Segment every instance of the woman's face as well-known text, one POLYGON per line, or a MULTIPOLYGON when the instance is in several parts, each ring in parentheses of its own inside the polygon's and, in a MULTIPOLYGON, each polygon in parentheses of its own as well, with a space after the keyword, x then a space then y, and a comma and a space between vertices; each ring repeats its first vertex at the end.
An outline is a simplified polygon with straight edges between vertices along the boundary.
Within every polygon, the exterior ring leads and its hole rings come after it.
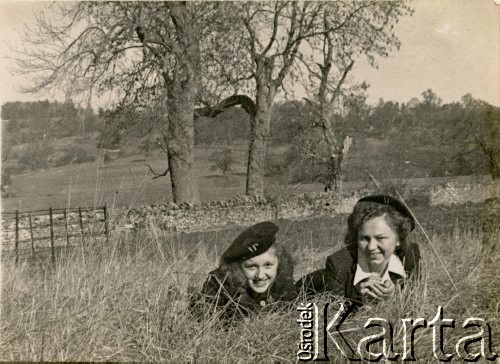
POLYGON ((365 223, 364 223, 358 233, 358 256, 364 257, 370 268, 370 270, 381 273, 385 270, 388 264, 390 256, 394 253, 396 247, 399 246, 399 238, 397 234, 387 223, 384 215, 368 219, 365 223))
POLYGON ((252 289, 257 293, 265 293, 275 279, 277 274, 278 263, 278 259, 273 248, 270 248, 265 252, 255 257, 248 259, 241 263, 241 268, 247 282, 251 289, 252 289))

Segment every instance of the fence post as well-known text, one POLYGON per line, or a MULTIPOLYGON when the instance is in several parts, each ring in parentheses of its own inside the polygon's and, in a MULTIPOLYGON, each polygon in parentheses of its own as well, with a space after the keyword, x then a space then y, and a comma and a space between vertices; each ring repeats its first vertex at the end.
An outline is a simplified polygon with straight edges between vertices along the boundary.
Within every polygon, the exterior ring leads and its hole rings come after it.
POLYGON ((86 266, 85 257, 84 237, 83 222, 81 208, 82 207, 78 207, 79 218, 80 224, 81 240, 82 258, 84 266, 86 266))
POLYGON ((20 211, 16 210, 15 215, 15 263, 17 266, 19 258, 18 253, 19 234, 19 212, 20 211))
POLYGON ((103 208, 104 224, 104 230, 106 237, 106 242, 108 239, 108 222, 107 207, 105 204, 103 208))
POLYGON ((49 214, 50 228, 51 246, 51 255, 52 263, 55 264, 55 259, 54 240, 53 224, 52 207, 49 207, 49 214))
POLYGON ((83 223, 81 207, 78 207, 79 219, 80 226, 81 238, 82 246, 83 248, 84 240, 84 232, 83 223))
POLYGON ((65 233, 66 245, 69 246, 68 230, 67 213, 65 208, 63 211, 64 222, 65 226, 65 233))
POLYGON ((32 253, 34 256, 35 251, 34 250, 34 243, 33 232, 32 221, 31 212, 28 213, 29 223, 30 235, 31 243, 32 253))

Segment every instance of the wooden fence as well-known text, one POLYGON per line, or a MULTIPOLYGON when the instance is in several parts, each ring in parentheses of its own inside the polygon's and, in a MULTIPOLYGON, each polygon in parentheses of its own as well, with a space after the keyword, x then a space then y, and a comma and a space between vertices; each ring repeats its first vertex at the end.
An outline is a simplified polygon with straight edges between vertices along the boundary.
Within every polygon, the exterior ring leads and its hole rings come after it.
POLYGON ((99 237, 108 238, 108 215, 106 206, 94 208, 84 208, 80 207, 71 209, 59 208, 51 208, 47 210, 2 212, 2 252, 15 253, 16 263, 21 255, 34 255, 38 250, 51 248, 51 259, 55 263, 55 248, 63 246, 73 246, 78 245, 84 247, 86 238, 93 237, 99 237))

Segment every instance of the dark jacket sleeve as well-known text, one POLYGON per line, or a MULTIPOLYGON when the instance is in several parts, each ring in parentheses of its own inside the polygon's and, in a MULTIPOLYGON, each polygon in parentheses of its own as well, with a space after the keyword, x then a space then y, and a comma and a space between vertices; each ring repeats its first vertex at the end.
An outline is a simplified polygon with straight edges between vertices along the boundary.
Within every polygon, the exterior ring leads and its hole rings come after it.
POLYGON ((191 295, 189 305, 189 310, 192 314, 194 316, 199 319, 227 305, 230 300, 229 295, 225 287, 223 277, 219 276, 216 271, 212 271, 209 275, 200 292, 195 292, 191 295))
POLYGON ((340 295, 345 295, 346 284, 348 284, 349 279, 353 261, 351 256, 347 250, 348 249, 343 249, 327 257, 326 265, 326 269, 329 273, 329 278, 327 281, 327 290, 335 294, 340 295))
POLYGON ((278 275, 270 291, 272 300, 277 301, 287 302, 292 301, 297 297, 297 292, 295 284, 293 279, 294 267, 292 259, 290 255, 286 252, 284 252, 282 260, 279 263, 278 271, 279 269, 278 275))
POLYGON ((408 243, 405 248, 403 252, 404 268, 409 277, 416 276, 420 275, 420 258, 421 258, 420 254, 419 245, 412 243, 408 243))
POLYGON ((299 280, 296 285, 301 290, 307 295, 326 292, 330 292, 337 295, 344 295, 346 294, 345 290, 350 278, 351 274, 353 260, 347 249, 342 249, 327 258, 325 268, 313 272, 308 274, 299 280))

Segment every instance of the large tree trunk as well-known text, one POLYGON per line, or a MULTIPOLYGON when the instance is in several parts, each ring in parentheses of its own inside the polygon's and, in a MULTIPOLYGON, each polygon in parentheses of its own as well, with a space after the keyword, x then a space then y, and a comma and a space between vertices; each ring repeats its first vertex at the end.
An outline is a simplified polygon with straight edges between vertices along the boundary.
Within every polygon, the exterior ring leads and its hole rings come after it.
POLYGON ((259 60, 256 83, 256 103, 246 95, 234 95, 229 97, 214 107, 207 106, 195 110, 196 116, 211 117, 212 119, 228 108, 239 105, 247 112, 250 118, 251 128, 251 134, 250 138, 247 169, 246 194, 252 196, 257 196, 262 197, 264 194, 264 177, 266 158, 267 142, 269 131, 273 101, 276 94, 276 87, 272 81, 272 73, 273 65, 271 59, 263 58, 259 60))
POLYGON ((339 156, 331 157, 328 160, 328 166, 327 164, 328 171, 326 176, 326 180, 324 182, 325 188, 325 192, 334 191, 340 191, 342 187, 342 183, 344 176, 344 172, 341 167, 339 161, 339 156))
POLYGON ((168 153, 168 163, 170 171, 172 189, 174 202, 179 203, 195 203, 199 201, 199 197, 194 169, 194 113, 197 89, 197 82, 199 70, 199 52, 197 31, 193 24, 188 3, 177 3, 172 6, 171 14, 176 26, 177 34, 179 38, 177 50, 175 49, 176 61, 172 79, 168 79, 167 90, 167 101, 168 123, 165 131, 168 153))
POLYGON ((330 152, 330 156, 328 162, 328 169, 327 178, 325 182, 325 191, 340 191, 342 188, 342 184, 345 178, 345 159, 350 148, 352 144, 352 137, 346 136, 344 139, 342 149, 338 148, 335 146, 329 146, 330 152))
POLYGON ((342 184, 345 177, 345 158, 352 144, 352 137, 346 136, 343 141, 342 146, 338 145, 337 138, 333 124, 335 118, 331 105, 339 96, 341 87, 354 64, 354 60, 349 64, 344 71, 331 98, 330 102, 327 101, 327 90, 329 74, 331 69, 331 63, 333 48, 330 36, 326 40, 327 48, 327 53, 325 53, 325 61, 323 65, 319 65, 321 73, 320 85, 318 93, 319 101, 319 112, 321 116, 321 120, 324 138, 329 155, 327 166, 328 170, 325 183, 325 191, 340 191, 342 188, 342 184))
POLYGON ((194 127, 193 123, 194 93, 189 90, 182 89, 178 91, 179 98, 169 97, 168 120, 168 135, 167 139, 168 161, 174 202, 179 203, 187 202, 192 203, 198 202, 199 198, 196 180, 196 176, 193 169, 194 163, 194 127))
POLYGON ((271 59, 264 58, 260 60, 258 66, 262 69, 257 71, 258 76, 256 80, 257 86, 255 119, 252 124, 251 137, 249 147, 246 188, 246 195, 264 197, 264 177, 266 158, 267 140, 269 133, 272 106, 276 92, 276 88, 272 83, 272 73, 273 65, 271 59))
POLYGON ((325 191, 340 191, 342 188, 342 183, 345 177, 345 158, 352 144, 352 137, 346 136, 341 145, 338 144, 336 135, 333 130, 333 115, 328 112, 325 105, 321 104, 322 125, 324 140, 326 144, 329 157, 326 161, 327 166, 327 171, 324 182, 325 186, 325 191))

